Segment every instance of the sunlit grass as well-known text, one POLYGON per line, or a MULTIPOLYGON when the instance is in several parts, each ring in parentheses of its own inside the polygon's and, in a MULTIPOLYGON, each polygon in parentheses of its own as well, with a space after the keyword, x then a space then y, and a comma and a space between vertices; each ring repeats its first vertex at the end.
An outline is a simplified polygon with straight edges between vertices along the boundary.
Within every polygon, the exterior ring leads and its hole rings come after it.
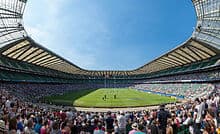
POLYGON ((163 103, 169 103, 174 102, 177 100, 174 98, 172 98, 158 95, 144 92, 135 90, 136 89, 120 88, 101 88, 103 89, 91 90, 83 90, 65 94, 60 96, 54 96, 46 97, 46 100, 53 103, 58 104, 66 104, 75 106, 86 107, 131 107, 144 106, 155 105, 163 103))

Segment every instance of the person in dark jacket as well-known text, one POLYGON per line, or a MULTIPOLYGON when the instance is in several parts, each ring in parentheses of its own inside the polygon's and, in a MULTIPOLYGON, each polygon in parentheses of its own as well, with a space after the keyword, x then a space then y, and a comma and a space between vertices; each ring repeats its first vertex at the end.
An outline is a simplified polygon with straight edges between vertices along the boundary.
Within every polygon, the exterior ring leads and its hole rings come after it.
POLYGON ((169 112, 165 110, 165 105, 163 104, 164 105, 160 105, 160 109, 158 113, 157 114, 157 119, 159 124, 158 128, 159 126, 159 130, 161 134, 166 134, 167 119, 171 117, 170 113, 169 112))
POLYGON ((113 132, 114 130, 114 125, 113 127, 114 120, 111 116, 111 112, 110 111, 107 113, 107 117, 105 121, 106 121, 106 125, 107 133, 109 133, 109 134, 113 132))

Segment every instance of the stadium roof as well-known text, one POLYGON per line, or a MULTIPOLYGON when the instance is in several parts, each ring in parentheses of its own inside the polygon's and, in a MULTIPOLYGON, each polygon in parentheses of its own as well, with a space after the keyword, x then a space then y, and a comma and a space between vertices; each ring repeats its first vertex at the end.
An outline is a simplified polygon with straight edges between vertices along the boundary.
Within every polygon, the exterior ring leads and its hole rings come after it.
POLYGON ((138 68, 134 70, 124 71, 96 71, 86 70, 79 67, 68 61, 37 43, 32 39, 28 35, 23 25, 23 15, 25 7, 27 0, 1 0, 0 3, 0 54, 16 60, 26 62, 40 66, 56 70, 72 74, 79 74, 93 76, 126 76, 131 75, 146 74, 156 72, 163 70, 186 65, 198 62, 209 59, 213 57, 218 57, 220 60, 220 0, 192 0, 196 12, 197 18, 197 24, 195 29, 191 37, 185 42, 179 46, 163 55, 148 63, 143 66, 138 68))

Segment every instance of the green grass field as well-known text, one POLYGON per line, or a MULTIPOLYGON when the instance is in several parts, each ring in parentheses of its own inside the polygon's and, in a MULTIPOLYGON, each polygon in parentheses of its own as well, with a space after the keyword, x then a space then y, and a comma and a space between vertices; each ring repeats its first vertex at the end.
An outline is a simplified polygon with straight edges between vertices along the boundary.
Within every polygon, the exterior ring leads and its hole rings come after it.
POLYGON ((103 89, 102 87, 102 89, 92 90, 85 90, 77 91, 58 96, 51 96, 45 97, 46 100, 53 103, 54 104, 60 104, 77 106, 84 107, 102 107, 106 108, 115 107, 135 107, 142 106, 157 105, 163 103, 167 103, 176 102, 176 99, 168 97, 153 94, 135 90, 134 89, 122 88, 113 89, 107 88, 103 89))

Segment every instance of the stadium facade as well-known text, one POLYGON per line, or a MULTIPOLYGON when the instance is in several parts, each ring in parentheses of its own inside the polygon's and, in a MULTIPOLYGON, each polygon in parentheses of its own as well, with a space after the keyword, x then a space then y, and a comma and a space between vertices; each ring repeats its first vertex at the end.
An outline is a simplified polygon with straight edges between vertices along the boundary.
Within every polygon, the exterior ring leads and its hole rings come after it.
POLYGON ((193 80, 202 81, 220 81, 220 4, 220 0, 192 0, 193 5, 196 13, 197 23, 191 37, 180 45, 165 54, 142 66, 134 70, 120 71, 105 70, 107 71, 89 70, 83 69, 44 47, 45 46, 39 44, 30 37, 26 31, 23 24, 23 16, 27 0, 1 0, 0 3, 0 80, 7 82, 25 82, 48 83, 80 83, 89 82, 102 83, 107 80, 122 83, 136 82, 144 80, 153 81, 165 81, 170 79, 175 80, 187 81, 193 79, 186 76, 194 74, 199 77, 193 80), (178 76, 184 76, 182 77, 176 77, 178 76))

